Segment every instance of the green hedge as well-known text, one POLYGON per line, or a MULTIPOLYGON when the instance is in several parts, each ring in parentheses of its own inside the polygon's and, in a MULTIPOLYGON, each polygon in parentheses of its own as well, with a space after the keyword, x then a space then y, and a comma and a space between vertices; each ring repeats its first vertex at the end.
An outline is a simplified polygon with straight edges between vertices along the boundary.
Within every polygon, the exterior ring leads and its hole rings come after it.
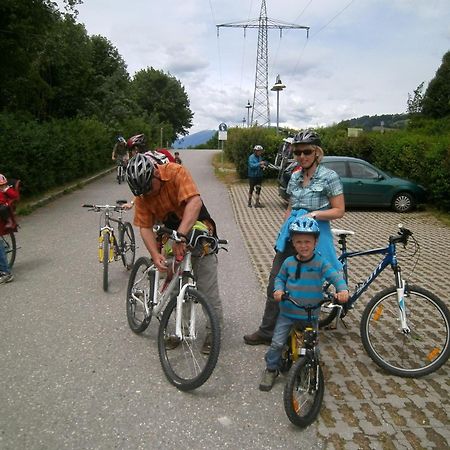
POLYGON ((9 114, 0 114, 0 143, 1 153, 0 172, 11 178, 21 178, 23 185, 23 194, 31 196, 62 185, 78 178, 95 173, 111 165, 111 155, 113 143, 113 137, 104 124, 94 119, 80 119, 58 120, 42 123, 9 114))

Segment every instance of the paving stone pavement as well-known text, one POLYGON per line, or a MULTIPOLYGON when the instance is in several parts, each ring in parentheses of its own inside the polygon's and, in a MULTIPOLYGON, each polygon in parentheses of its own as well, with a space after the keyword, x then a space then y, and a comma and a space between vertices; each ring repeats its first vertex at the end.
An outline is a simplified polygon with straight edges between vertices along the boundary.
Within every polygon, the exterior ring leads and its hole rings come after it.
MULTIPOLYGON (((320 416, 316 424, 318 436, 325 440, 327 449, 450 449, 450 363, 448 362, 436 372, 419 379, 408 379, 389 375, 376 366, 365 352, 360 339, 359 322, 364 305, 380 290, 393 284, 392 272, 386 269, 357 303, 345 320, 347 328, 341 327, 337 330, 327 330, 321 333, 321 351, 324 368, 326 391, 320 416)), ((353 230, 356 234, 350 237, 348 243, 349 251, 385 246, 389 235, 395 234, 399 223, 412 230, 420 246, 419 258, 413 254, 412 247, 398 247, 398 257, 405 278, 412 284, 417 284, 435 293, 450 307, 450 301, 447 286, 450 275, 450 230, 425 211, 402 214, 378 210, 352 210, 346 212, 344 218, 334 221, 332 227, 353 230)), ((273 245, 282 221, 286 204, 278 197, 276 186, 263 185, 261 198, 265 209, 247 208, 247 184, 237 183, 230 186, 229 191, 235 216, 261 285, 261 289, 265 291, 274 251, 273 245)), ((350 263, 350 289, 369 275, 379 260, 379 256, 360 257, 350 263)), ((262 316, 264 304, 259 309, 262 316)))

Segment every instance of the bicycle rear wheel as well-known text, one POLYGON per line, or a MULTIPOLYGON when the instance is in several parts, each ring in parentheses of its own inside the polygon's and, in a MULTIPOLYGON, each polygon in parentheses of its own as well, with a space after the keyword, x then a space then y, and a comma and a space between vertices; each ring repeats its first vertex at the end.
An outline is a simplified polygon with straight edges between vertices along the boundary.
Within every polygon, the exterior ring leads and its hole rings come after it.
POLYGON ((150 323, 151 319, 151 308, 150 314, 146 315, 145 306, 146 301, 150 309, 152 306, 151 299, 153 298, 153 294, 155 275, 154 271, 146 271, 152 265, 152 261, 146 257, 140 257, 133 266, 128 283, 127 289, 126 310, 128 323, 132 331, 138 334, 146 330, 150 323))
POLYGON ((0 236, 0 239, 2 239, 5 250, 7 262, 10 270, 13 266, 16 258, 16 253, 17 249, 16 244, 16 240, 15 236, 13 232, 10 233, 5 235, 0 236))
POLYGON ((103 236, 103 262, 102 260, 103 268, 103 290, 106 291, 108 290, 108 280, 109 260, 109 254, 110 248, 109 250, 110 242, 110 234, 109 232, 105 232, 103 236))
POLYGON ((127 270, 131 269, 134 263, 135 259, 135 238, 134 231, 132 226, 129 222, 125 222, 119 226, 119 245, 123 264, 127 270))
POLYGON ((123 168, 121 164, 117 166, 117 180, 119 185, 121 184, 122 180, 122 174, 123 168))
POLYGON ((450 354, 450 314, 448 309, 438 297, 425 289, 412 285, 407 286, 404 297, 409 332, 404 332, 401 327, 396 288, 392 287, 382 291, 372 298, 363 311, 360 327, 362 342, 370 358, 379 366, 390 373, 398 376, 416 378, 426 375, 435 371, 446 362, 450 354))
POLYGON ((185 391, 196 389, 207 381, 216 366, 220 349, 220 331, 219 322, 214 311, 200 292, 192 288, 188 288, 183 299, 181 328, 182 332, 181 340, 177 338, 175 331, 177 299, 173 298, 166 307, 162 316, 158 336, 158 345, 160 361, 164 372, 168 380, 180 390, 185 391), (202 347, 208 338, 210 345, 210 350, 208 355, 202 347))
POLYGON ((312 423, 317 417, 320 412, 324 394, 324 382, 323 373, 318 362, 313 362, 307 357, 301 357, 292 368, 288 375, 288 379, 284 389, 283 398, 285 411, 290 421, 295 425, 301 427, 306 427, 312 423))

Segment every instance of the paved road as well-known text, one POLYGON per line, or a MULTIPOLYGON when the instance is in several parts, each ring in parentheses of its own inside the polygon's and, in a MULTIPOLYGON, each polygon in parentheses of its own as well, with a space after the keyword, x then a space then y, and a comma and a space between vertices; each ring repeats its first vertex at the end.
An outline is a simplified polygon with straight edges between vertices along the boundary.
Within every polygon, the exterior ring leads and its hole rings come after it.
MULTIPOLYGON (((0 312, 2 319, 0 338, 1 373, 0 382, 0 449, 175 449, 215 449, 323 448, 316 425, 303 432, 291 426, 284 415, 279 388, 269 395, 257 390, 265 348, 244 346, 241 337, 257 323, 264 300, 259 280, 251 264, 242 235, 235 221, 227 188, 214 178, 210 162, 212 151, 185 151, 182 160, 192 169, 208 207, 218 223, 221 236, 230 239, 229 252, 220 255, 220 288, 224 306, 225 326, 219 363, 212 377, 203 387, 192 393, 179 392, 165 380, 158 360, 155 322, 142 336, 136 336, 128 329, 125 312, 125 290, 128 276, 120 262, 113 264, 110 271, 110 292, 104 293, 101 286, 101 267, 97 261, 97 239, 98 215, 81 208, 82 203, 111 203, 120 198, 130 198, 127 186, 118 186, 111 174, 41 208, 21 220, 21 229, 17 236, 20 247, 15 267, 16 281, 0 287, 0 312)), ((146 253, 141 244, 138 256, 146 253)))

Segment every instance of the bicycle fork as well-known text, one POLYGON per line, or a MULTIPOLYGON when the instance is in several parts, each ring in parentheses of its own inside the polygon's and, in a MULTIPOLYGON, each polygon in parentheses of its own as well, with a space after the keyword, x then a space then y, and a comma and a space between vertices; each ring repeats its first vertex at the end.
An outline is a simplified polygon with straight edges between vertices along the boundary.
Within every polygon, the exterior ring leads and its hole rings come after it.
POLYGON ((401 276, 401 271, 398 266, 394 269, 396 281, 396 286, 397 298, 399 309, 399 317, 402 331, 405 335, 410 333, 410 329, 407 323, 406 313, 405 296, 406 283, 401 276))

